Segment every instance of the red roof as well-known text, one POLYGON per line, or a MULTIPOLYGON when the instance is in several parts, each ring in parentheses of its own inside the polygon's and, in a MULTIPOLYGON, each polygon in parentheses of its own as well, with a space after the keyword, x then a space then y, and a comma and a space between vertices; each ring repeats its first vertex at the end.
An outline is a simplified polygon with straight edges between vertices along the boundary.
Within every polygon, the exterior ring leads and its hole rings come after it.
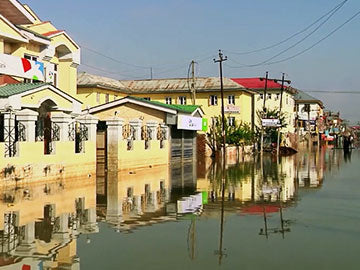
MULTIPOLYGON (((233 81, 249 89, 264 89, 265 87, 265 78, 231 78, 233 81)), ((269 79, 267 83, 267 88, 270 89, 279 89, 281 88, 281 84, 276 82, 273 80, 269 79)))
POLYGON ((52 31, 45 33, 44 33, 41 35, 47 36, 51 36, 58 33, 65 31, 63 30, 54 30, 56 31, 52 31))

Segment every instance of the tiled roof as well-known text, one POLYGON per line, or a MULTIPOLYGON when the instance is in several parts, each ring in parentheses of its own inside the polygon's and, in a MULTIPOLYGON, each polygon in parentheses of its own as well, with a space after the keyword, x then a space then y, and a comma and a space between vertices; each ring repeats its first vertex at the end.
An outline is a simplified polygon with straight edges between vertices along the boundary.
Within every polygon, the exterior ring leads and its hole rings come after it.
MULTIPOLYGON (((190 80, 187 78, 175 78, 171 79, 132 80, 122 80, 121 82, 135 93, 162 93, 189 92, 190 86, 190 80)), ((220 79, 217 77, 196 77, 195 80, 195 88, 196 92, 219 91, 220 87, 220 79)), ((224 77, 223 80, 224 91, 235 90, 246 90, 243 86, 236 83, 231 80, 231 79, 224 77)))
POLYGON ((129 98, 141 101, 147 103, 156 105, 171 109, 175 110, 179 112, 192 113, 199 108, 201 107, 197 105, 183 105, 171 104, 167 104, 157 101, 150 101, 143 98, 128 96, 128 98, 129 98))
POLYGON ((77 79, 77 83, 78 87, 97 87, 118 91, 125 93, 130 93, 131 91, 123 84, 118 80, 113 79, 101 76, 91 74, 84 72, 80 72, 82 73, 78 73, 77 79))
POLYGON ((49 85, 46 83, 40 82, 38 83, 25 83, 9 84, 2 86, 0 86, 0 97, 5 98, 3 97, 7 97, 18 94, 46 85, 49 85))

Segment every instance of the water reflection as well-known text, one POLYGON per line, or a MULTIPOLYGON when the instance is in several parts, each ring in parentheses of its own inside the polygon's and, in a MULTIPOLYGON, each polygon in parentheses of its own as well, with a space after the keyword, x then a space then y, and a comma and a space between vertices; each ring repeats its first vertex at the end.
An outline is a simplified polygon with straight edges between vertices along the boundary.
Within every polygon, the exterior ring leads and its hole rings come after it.
MULTIPOLYGON (((159 166, 119 172, 117 179, 107 179, 106 188, 96 190, 96 183, 82 179, 61 180, 42 184, 26 183, 20 186, 3 184, 0 190, 1 195, 0 210, 0 269, 63 269, 79 269, 80 265, 77 253, 77 242, 80 235, 84 235, 87 243, 93 244, 91 234, 95 233, 109 241, 98 227, 98 221, 117 233, 134 233, 135 240, 139 228, 147 229, 149 225, 165 224, 174 227, 176 222, 184 225, 184 229, 173 233, 182 235, 186 247, 184 251, 191 261, 196 261, 199 251, 199 224, 213 220, 217 222, 219 228, 208 236, 216 238, 217 245, 211 247, 220 265, 229 254, 228 245, 232 240, 227 238, 227 219, 252 220, 255 230, 251 230, 254 237, 269 240, 285 238, 291 232, 295 220, 290 219, 287 210, 296 206, 301 198, 301 191, 311 190, 318 191, 323 185, 328 174, 336 174, 342 165, 351 162, 351 152, 345 154, 341 151, 320 149, 314 152, 305 151, 293 156, 277 159, 271 156, 257 157, 250 157, 239 162, 231 162, 227 165, 225 181, 222 176, 221 165, 211 160, 201 160, 196 166, 191 162, 166 166, 159 166), (24 264, 34 268, 21 268, 24 264)), ((88 250, 83 245, 80 250, 88 250)))
POLYGON ((79 269, 79 260, 76 253, 76 239, 79 234, 90 234, 98 232, 96 220, 95 182, 87 183, 82 178, 81 180, 59 181, 43 184, 26 183, 21 186, 3 185, 0 190, 2 197, 0 205, 0 244, 1 251, 0 256, 0 269, 11 269, 79 269))

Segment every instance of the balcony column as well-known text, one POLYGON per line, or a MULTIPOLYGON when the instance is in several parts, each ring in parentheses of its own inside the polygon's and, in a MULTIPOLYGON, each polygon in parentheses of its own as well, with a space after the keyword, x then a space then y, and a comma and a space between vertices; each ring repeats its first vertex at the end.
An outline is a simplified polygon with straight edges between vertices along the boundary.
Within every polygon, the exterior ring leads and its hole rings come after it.
POLYGON ((63 213, 58 217, 59 219, 59 230, 54 233, 53 236, 54 239, 63 240, 65 240, 69 238, 69 230, 68 226, 69 214, 65 213, 63 213))

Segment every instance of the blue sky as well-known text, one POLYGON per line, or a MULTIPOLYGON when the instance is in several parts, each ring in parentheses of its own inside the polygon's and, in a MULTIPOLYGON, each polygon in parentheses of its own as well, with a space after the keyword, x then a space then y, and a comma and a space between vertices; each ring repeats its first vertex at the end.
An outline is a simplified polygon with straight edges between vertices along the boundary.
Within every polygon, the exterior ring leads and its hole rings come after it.
MULTIPOLYGON (((296 58, 279 64, 247 68, 233 68, 242 64, 254 64, 269 58, 302 38, 306 33, 280 46, 264 51, 247 55, 238 55, 233 52, 242 52, 265 47, 273 44, 304 28, 339 4, 342 0, 247 0, 228 0, 224 1, 202 0, 159 0, 155 1, 145 0, 122 1, 114 0, 64 0, 58 1, 28 0, 22 2, 29 4, 42 20, 50 20, 59 29, 65 29, 80 45, 113 57, 125 64, 117 63, 82 48, 82 62, 88 66, 80 66, 79 70, 120 79, 149 78, 151 66, 155 78, 174 77, 186 77, 189 63, 193 59, 198 61, 197 76, 218 76, 218 66, 211 61, 216 55, 218 49, 222 49, 229 59, 224 66, 224 77, 247 77, 264 76, 265 71, 269 71, 271 77, 280 77, 282 72, 286 72, 294 87, 306 90, 343 90, 360 91, 358 75, 360 68, 360 37, 359 33, 360 15, 331 37, 306 53, 296 58)), ((328 22, 305 41, 276 59, 290 56, 313 44, 360 10, 360 0, 349 0, 328 22)), ((359 103, 360 95, 330 94, 309 93, 323 100, 329 109, 341 111, 343 116, 352 120, 360 120, 359 103)))

